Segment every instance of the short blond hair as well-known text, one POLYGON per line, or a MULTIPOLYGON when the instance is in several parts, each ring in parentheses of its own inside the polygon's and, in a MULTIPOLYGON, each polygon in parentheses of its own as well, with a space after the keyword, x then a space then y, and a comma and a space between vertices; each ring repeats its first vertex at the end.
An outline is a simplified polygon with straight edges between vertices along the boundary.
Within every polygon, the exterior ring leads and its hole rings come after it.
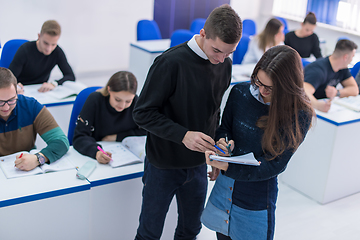
POLYGON ((40 34, 41 32, 41 34, 45 34, 45 33, 51 36, 60 36, 61 32, 61 28, 58 22, 54 20, 49 20, 45 22, 44 23, 42 26, 40 34))

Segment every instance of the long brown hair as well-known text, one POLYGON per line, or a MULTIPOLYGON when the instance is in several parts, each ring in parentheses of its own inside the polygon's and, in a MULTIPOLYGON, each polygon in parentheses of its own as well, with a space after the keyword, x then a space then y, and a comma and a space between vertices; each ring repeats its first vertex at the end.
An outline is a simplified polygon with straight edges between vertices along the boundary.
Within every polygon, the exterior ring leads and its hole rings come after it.
POLYGON ((269 46, 273 46, 275 45, 275 41, 274 40, 275 36, 279 31, 279 30, 283 25, 281 21, 275 18, 271 18, 266 25, 265 29, 257 36, 259 40, 259 48, 265 51, 266 47, 269 46))
POLYGON ((104 96, 109 96, 108 87, 109 86, 111 91, 116 92, 125 91, 129 92, 133 94, 136 94, 137 88, 137 81, 135 76, 131 72, 125 71, 119 71, 112 75, 105 87, 97 91, 99 91, 104 96))
POLYGON ((272 81, 272 89, 271 102, 269 110, 269 115, 260 117, 256 125, 265 131, 262 140, 262 147, 267 156, 267 160, 272 160, 283 153, 287 149, 292 149, 295 151, 303 140, 303 136, 299 122, 299 112, 302 111, 308 116, 312 116, 314 112, 309 99, 306 95, 303 86, 304 77, 301 59, 297 51, 290 47, 285 45, 273 47, 266 51, 255 67, 251 77, 251 85, 256 86, 254 80, 257 76, 259 70, 263 70, 272 81))

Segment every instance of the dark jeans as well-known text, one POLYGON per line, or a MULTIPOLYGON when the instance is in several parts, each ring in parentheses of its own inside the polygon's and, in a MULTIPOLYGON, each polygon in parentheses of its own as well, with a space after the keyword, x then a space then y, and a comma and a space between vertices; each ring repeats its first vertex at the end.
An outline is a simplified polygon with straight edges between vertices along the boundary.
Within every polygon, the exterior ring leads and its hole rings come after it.
POLYGON ((228 236, 222 234, 218 232, 216 234, 218 240, 230 240, 232 239, 228 236))
POLYGON ((160 239, 162 232, 166 215, 174 195, 176 196, 178 211, 178 221, 174 239, 179 240, 191 240, 195 239, 201 228, 200 217, 203 211, 207 188, 207 169, 206 164, 197 167, 186 169, 160 169, 150 164, 146 158, 145 163, 143 181, 144 185, 142 195, 143 195, 142 206, 136 238, 136 240, 156 240, 160 239))

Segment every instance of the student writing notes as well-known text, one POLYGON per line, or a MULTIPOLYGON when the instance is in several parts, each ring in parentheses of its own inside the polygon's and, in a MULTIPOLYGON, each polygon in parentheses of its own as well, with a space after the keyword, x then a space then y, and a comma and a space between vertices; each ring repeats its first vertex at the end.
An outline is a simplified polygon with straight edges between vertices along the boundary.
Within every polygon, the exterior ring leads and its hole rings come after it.
POLYGON ((57 85, 61 85, 66 80, 75 81, 75 77, 71 67, 70 66, 62 49, 57 45, 61 32, 61 28, 58 22, 54 20, 48 20, 43 25, 36 41, 27 42, 20 46, 15 55, 9 67, 16 77, 18 81, 19 89, 19 94, 23 94, 22 85, 37 84, 43 83, 39 90, 41 92, 45 92, 54 89, 57 85), (56 81, 48 82, 51 71, 57 64, 64 77, 56 81))
MULTIPOLYGON (((275 46, 267 51, 256 65, 251 78, 251 83, 241 83, 234 86, 231 91, 224 112, 221 124, 216 133, 217 145, 226 151, 225 135, 231 140, 233 156, 242 155, 252 152, 254 156, 261 164, 257 166, 251 166, 210 160, 209 155, 216 153, 208 150, 205 154, 207 164, 222 170, 219 174, 201 218, 204 225, 217 232, 218 239, 246 240, 273 239, 274 235, 275 215, 275 208, 278 190, 277 183, 277 175, 284 171, 291 157, 303 140, 311 124, 313 110, 303 88, 303 76, 301 58, 295 50, 287 46, 275 46)), ((216 178, 211 172, 211 178, 216 178)))
POLYGON ((306 93, 310 99, 314 108, 324 112, 328 112, 330 108, 332 99, 337 96, 342 97, 355 96, 359 94, 359 88, 354 78, 351 74, 348 68, 348 65, 352 60, 356 52, 357 46, 353 41, 343 39, 337 42, 334 52, 329 56, 322 59, 319 59, 309 64, 305 68, 304 87, 306 93), (341 89, 335 89, 338 82, 344 87, 341 89), (323 98, 328 98, 327 100, 323 100, 323 98))
POLYGON ((22 151, 29 151, 35 147, 36 136, 38 133, 48 146, 34 154, 25 153, 16 157, 15 165, 18 169, 28 171, 46 163, 51 163, 59 159, 67 152, 69 145, 67 138, 47 109, 33 98, 17 94, 17 80, 10 70, 5 68, 0 68, 0 145, 0 157, 22 151))
POLYGON ((232 63, 229 57, 231 53, 235 51, 241 36, 242 24, 238 14, 228 5, 222 5, 212 11, 206 21, 203 29, 189 41, 169 49, 156 58, 148 73, 145 83, 134 110, 134 119, 139 125, 148 131, 147 137, 142 208, 140 218, 139 225, 135 239, 139 240, 160 239, 168 207, 174 197, 176 195, 179 217, 174 239, 195 239, 201 228, 200 216, 204 205, 207 189, 206 173, 207 169, 203 153, 207 150, 216 151, 213 139, 219 118, 220 105, 224 93, 230 84, 232 63))
POLYGON ((137 136, 146 135, 146 131, 138 127, 134 121, 132 115, 133 109, 138 97, 136 96, 137 86, 137 81, 135 77, 132 73, 125 71, 120 71, 111 76, 105 87, 89 95, 78 117, 77 123, 74 134, 73 145, 76 150, 82 154, 95 159, 100 163, 106 164, 110 162, 112 153, 108 152, 104 153, 98 149, 97 141, 121 141, 128 136, 137 136))

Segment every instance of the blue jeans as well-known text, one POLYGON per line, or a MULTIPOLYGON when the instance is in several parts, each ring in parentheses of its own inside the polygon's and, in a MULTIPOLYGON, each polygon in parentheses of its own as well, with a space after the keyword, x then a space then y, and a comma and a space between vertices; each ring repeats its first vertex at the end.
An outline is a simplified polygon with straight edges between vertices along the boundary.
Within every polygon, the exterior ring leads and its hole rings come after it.
POLYGON ((206 164, 197 167, 186 169, 159 169, 154 166, 145 159, 144 173, 143 180, 144 185, 142 195, 143 195, 142 206, 137 233, 135 240, 156 240, 160 239, 162 232, 166 215, 174 195, 176 196, 178 211, 178 222, 174 238, 176 240, 191 240, 195 239, 201 228, 200 217, 204 207, 207 189, 207 169, 206 164))

